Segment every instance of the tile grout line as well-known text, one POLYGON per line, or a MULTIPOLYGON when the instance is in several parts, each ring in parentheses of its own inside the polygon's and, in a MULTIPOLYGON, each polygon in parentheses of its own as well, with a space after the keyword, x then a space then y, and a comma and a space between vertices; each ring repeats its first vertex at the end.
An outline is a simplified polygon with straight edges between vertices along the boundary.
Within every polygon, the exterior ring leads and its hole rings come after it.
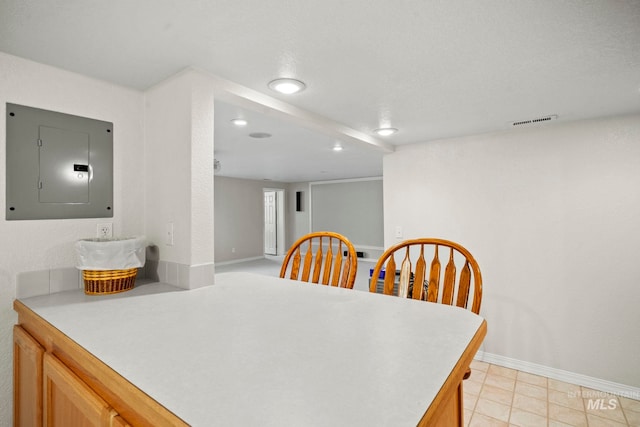
POLYGON ((551 416, 550 405, 551 405, 550 400, 550 386, 548 378, 545 377, 545 393, 546 399, 545 397, 546 409, 546 413, 547 425, 549 425, 551 420, 551 416))

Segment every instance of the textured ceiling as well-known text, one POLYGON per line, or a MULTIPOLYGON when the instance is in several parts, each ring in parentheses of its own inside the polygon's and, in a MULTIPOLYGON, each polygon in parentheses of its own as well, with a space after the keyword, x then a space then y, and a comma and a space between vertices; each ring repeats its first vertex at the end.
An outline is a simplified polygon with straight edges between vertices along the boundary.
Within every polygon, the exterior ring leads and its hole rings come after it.
MULTIPOLYGON (((420 0, 390 1, 354 0, 293 1, 203 0, 199 1, 141 0, 134 1, 0 0, 0 51, 143 90, 191 66, 286 102, 310 113, 369 135, 374 128, 390 125, 401 131, 383 140, 396 145, 509 129, 510 123, 556 113, 557 122, 640 112, 640 1, 608 0, 475 0, 453 1, 420 0), (279 76, 299 78, 307 83, 306 91, 287 98, 271 93, 266 83, 279 76)), ((273 133, 271 154, 264 154, 247 143, 229 143, 235 134, 226 132, 216 118, 216 155, 226 153, 222 173, 289 181, 379 175, 384 151, 366 144, 346 144, 350 150, 320 154, 322 145, 332 146, 336 139, 318 132, 313 136, 274 117, 266 117, 263 131, 273 133), (346 161, 337 162, 335 154, 345 154, 346 161), (262 168, 268 163, 281 174, 262 168)), ((218 113, 241 114, 234 106, 220 104, 218 113)))

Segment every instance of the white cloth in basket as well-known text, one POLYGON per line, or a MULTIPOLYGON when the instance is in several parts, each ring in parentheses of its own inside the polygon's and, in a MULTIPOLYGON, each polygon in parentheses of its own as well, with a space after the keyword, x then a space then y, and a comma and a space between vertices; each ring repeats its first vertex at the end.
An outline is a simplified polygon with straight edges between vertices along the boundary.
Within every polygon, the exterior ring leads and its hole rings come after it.
POLYGON ((145 263, 146 241, 145 237, 128 237, 126 238, 98 239, 99 238, 81 239, 75 243, 76 255, 76 267, 80 270, 120 270, 143 267, 145 263))

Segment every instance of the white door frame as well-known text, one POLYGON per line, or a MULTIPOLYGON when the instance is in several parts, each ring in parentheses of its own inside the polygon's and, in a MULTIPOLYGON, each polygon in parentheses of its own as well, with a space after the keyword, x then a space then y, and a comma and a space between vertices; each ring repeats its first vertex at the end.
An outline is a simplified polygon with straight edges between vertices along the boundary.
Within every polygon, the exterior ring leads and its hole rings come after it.
MULTIPOLYGON (((284 255, 286 249, 285 244, 285 190, 278 188, 263 188, 263 200, 264 198, 264 194, 268 192, 276 192, 276 197, 276 255, 284 255)), ((265 233, 263 231, 263 249, 267 247, 264 241, 265 233)), ((266 231, 266 216, 265 218, 265 224, 263 224, 263 230, 266 231)))

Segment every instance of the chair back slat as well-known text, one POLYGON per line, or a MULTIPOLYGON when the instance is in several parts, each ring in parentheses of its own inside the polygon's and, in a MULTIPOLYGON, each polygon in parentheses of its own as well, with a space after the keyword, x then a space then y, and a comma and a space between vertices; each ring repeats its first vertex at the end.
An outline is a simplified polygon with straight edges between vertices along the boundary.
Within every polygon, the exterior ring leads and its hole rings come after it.
POLYGON ((412 272, 411 270, 411 266, 412 268, 409 251, 408 247, 406 251, 405 257, 402 262, 400 270, 400 275, 398 287, 398 296, 405 298, 408 296, 408 291, 412 272))
MULTIPOLYGON (((331 281, 331 286, 344 286, 340 282, 342 262, 343 260, 342 251, 343 253, 342 241, 339 241, 338 247, 338 251, 335 256, 333 264, 333 269, 331 281)), ((346 279, 346 277, 343 278, 346 279)))
POLYGON ((341 278, 340 280, 339 287, 343 287, 352 288, 353 286, 353 282, 350 287, 348 283, 349 277, 349 273, 348 273, 351 269, 351 263, 356 261, 350 257, 345 257, 344 268, 342 273, 340 276, 340 270, 338 267, 339 263, 342 263, 342 257, 336 267, 336 271, 341 278))
POLYGON ((438 298, 439 289, 439 285, 441 266, 439 259, 438 252, 438 246, 437 243, 434 247, 434 257, 432 260, 430 268, 429 282, 427 292, 427 301, 433 302, 437 302, 438 298))
POLYGON ((331 277, 331 269, 333 261, 332 239, 330 238, 325 260, 324 261, 323 273, 322 284, 328 285, 331 277))
POLYGON ((456 305, 478 314, 480 309, 482 296, 482 279, 479 267, 476 261, 467 249, 457 243, 443 239, 431 238, 419 238, 404 241, 392 246, 386 250, 378 260, 371 274, 370 292, 378 292, 451 305, 456 305), (441 247, 449 249, 449 255, 446 265, 442 266, 439 257, 439 252, 441 247), (428 272, 426 259, 430 254, 429 250, 434 250, 428 272), (380 273, 384 268, 384 279, 383 284, 379 284, 380 273), (400 268, 396 270, 397 262, 400 268), (462 266, 459 272, 457 266, 462 266), (426 285, 426 296, 424 289, 426 285))
POLYGON ((460 274, 457 299, 456 306, 465 308, 467 307, 470 285, 471 277, 471 273, 469 264, 468 260, 467 260, 460 274))
POLYGON ((355 249, 349 240, 344 236, 334 232, 321 231, 307 234, 296 241, 288 250, 281 267, 280 274, 281 279, 287 277, 291 279, 342 287, 353 288, 357 269, 357 255, 355 249))
POLYGON ((424 283, 425 277, 426 264, 424 256, 424 245, 421 245, 420 256, 417 261, 416 264, 414 282, 412 294, 412 298, 415 299, 422 300, 426 298, 426 295, 424 295, 424 286, 421 285, 424 283))
POLYGON ((293 258, 291 271, 290 274, 289 278, 297 281, 299 272, 301 259, 300 248, 298 247, 293 258))
POLYGON ((443 304, 451 305, 453 302, 454 289, 455 285, 456 272, 456 268, 454 260, 453 247, 450 250, 450 257, 448 262, 445 268, 445 272, 443 284, 442 299, 443 304))
POLYGON ((314 266, 312 282, 315 283, 319 283, 320 275, 322 267, 322 263, 324 254, 323 255, 322 237, 320 237, 319 245, 318 249, 316 253, 314 266))
POLYGON ((311 272, 311 265, 313 257, 312 246, 311 241, 309 241, 308 249, 307 250, 304 257, 304 262, 303 267, 302 276, 301 280, 305 281, 309 281, 309 277, 311 272))
MULTIPOLYGON (((395 272, 396 268, 395 259, 391 257, 385 268, 384 287, 384 294, 393 295, 395 279, 395 272)), ((373 277, 372 280, 373 283, 373 277)))

